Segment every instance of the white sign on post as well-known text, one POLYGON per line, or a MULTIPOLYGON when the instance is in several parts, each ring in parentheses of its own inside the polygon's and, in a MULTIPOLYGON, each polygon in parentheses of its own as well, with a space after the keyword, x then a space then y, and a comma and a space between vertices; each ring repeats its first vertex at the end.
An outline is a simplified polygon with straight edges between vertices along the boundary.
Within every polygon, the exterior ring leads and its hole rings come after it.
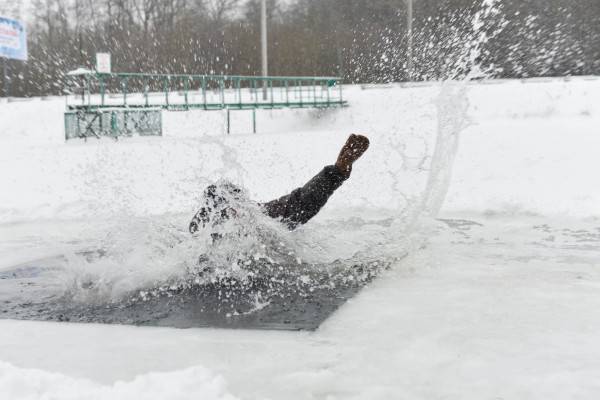
POLYGON ((101 73, 107 73, 107 74, 111 73, 111 57, 110 53, 97 53, 96 56, 96 72, 101 73))

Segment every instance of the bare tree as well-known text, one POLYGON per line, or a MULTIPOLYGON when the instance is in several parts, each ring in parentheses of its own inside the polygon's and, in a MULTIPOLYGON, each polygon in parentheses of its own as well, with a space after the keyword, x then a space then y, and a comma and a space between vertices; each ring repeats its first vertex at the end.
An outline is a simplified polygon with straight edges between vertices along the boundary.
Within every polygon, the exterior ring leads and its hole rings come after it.
MULTIPOLYGON (((110 51, 113 56, 113 67, 115 71, 260 74, 259 0, 28 0, 32 11, 28 17, 29 62, 11 64, 12 75, 19 77, 10 83, 14 95, 58 94, 63 88, 66 72, 82 64, 91 66, 96 51, 110 51)), ((406 8, 404 0, 268 0, 270 37, 269 48, 271 73, 275 75, 341 75, 349 82, 378 82, 406 80, 406 8)), ((530 0, 504 0, 498 3, 506 27, 484 45, 477 62, 494 66, 499 77, 516 77, 571 74, 600 74, 600 2, 596 0, 530 0)), ((415 0, 414 18, 416 74, 419 79, 442 79, 457 71, 461 55, 472 39, 472 16, 481 8, 482 0, 415 0)), ((24 0, 0 0, 0 13, 13 14, 21 11, 24 0)), ((494 30, 494 20, 483 28, 494 30)))

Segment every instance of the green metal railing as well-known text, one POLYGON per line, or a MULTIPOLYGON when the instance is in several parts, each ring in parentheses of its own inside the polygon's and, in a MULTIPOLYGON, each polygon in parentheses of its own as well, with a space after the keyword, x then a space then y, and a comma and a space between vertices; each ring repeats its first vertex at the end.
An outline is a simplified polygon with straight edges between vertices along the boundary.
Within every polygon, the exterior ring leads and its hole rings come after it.
POLYGON ((91 111, 79 110, 73 110, 65 112, 64 117, 65 139, 84 138, 94 137, 99 139, 100 137, 105 136, 116 138, 124 136, 140 135, 141 136, 162 136, 162 118, 161 109, 141 109, 137 108, 133 109, 119 108, 114 109, 106 108, 100 108, 91 111))
POLYGON ((293 108, 329 108, 346 106, 347 102, 343 98, 341 79, 336 77, 274 77, 162 74, 124 73, 107 74, 90 72, 77 76, 80 78, 79 95, 67 97, 67 107, 71 110, 93 110, 101 108, 160 108, 170 110, 189 110, 193 109, 214 110, 239 110, 293 108))

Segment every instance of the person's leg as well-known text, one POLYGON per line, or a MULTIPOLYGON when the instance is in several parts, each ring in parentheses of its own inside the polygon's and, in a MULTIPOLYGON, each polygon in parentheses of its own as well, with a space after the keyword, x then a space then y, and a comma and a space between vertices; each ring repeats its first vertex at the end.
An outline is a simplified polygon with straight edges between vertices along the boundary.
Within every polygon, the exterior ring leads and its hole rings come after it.
POLYGON ((364 136, 352 134, 348 139, 340 152, 335 164, 325 168, 302 187, 296 189, 289 194, 273 201, 263 204, 266 213, 269 217, 280 219, 291 229, 307 222, 315 216, 327 202, 336 189, 340 187, 344 181, 350 177, 353 163, 362 156, 369 146, 369 140, 364 136))

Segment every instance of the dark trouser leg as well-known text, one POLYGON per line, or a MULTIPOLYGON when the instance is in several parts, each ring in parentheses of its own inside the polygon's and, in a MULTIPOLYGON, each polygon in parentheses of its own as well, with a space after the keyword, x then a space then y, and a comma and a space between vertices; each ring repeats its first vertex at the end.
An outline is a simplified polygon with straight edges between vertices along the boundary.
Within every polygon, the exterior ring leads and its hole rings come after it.
POLYGON ((331 165, 326 167, 302 187, 296 189, 289 194, 273 201, 263 204, 266 214, 273 218, 281 219, 290 229, 294 229, 299 225, 304 224, 316 215, 327 202, 329 198, 342 184, 347 178, 336 166, 331 165))

